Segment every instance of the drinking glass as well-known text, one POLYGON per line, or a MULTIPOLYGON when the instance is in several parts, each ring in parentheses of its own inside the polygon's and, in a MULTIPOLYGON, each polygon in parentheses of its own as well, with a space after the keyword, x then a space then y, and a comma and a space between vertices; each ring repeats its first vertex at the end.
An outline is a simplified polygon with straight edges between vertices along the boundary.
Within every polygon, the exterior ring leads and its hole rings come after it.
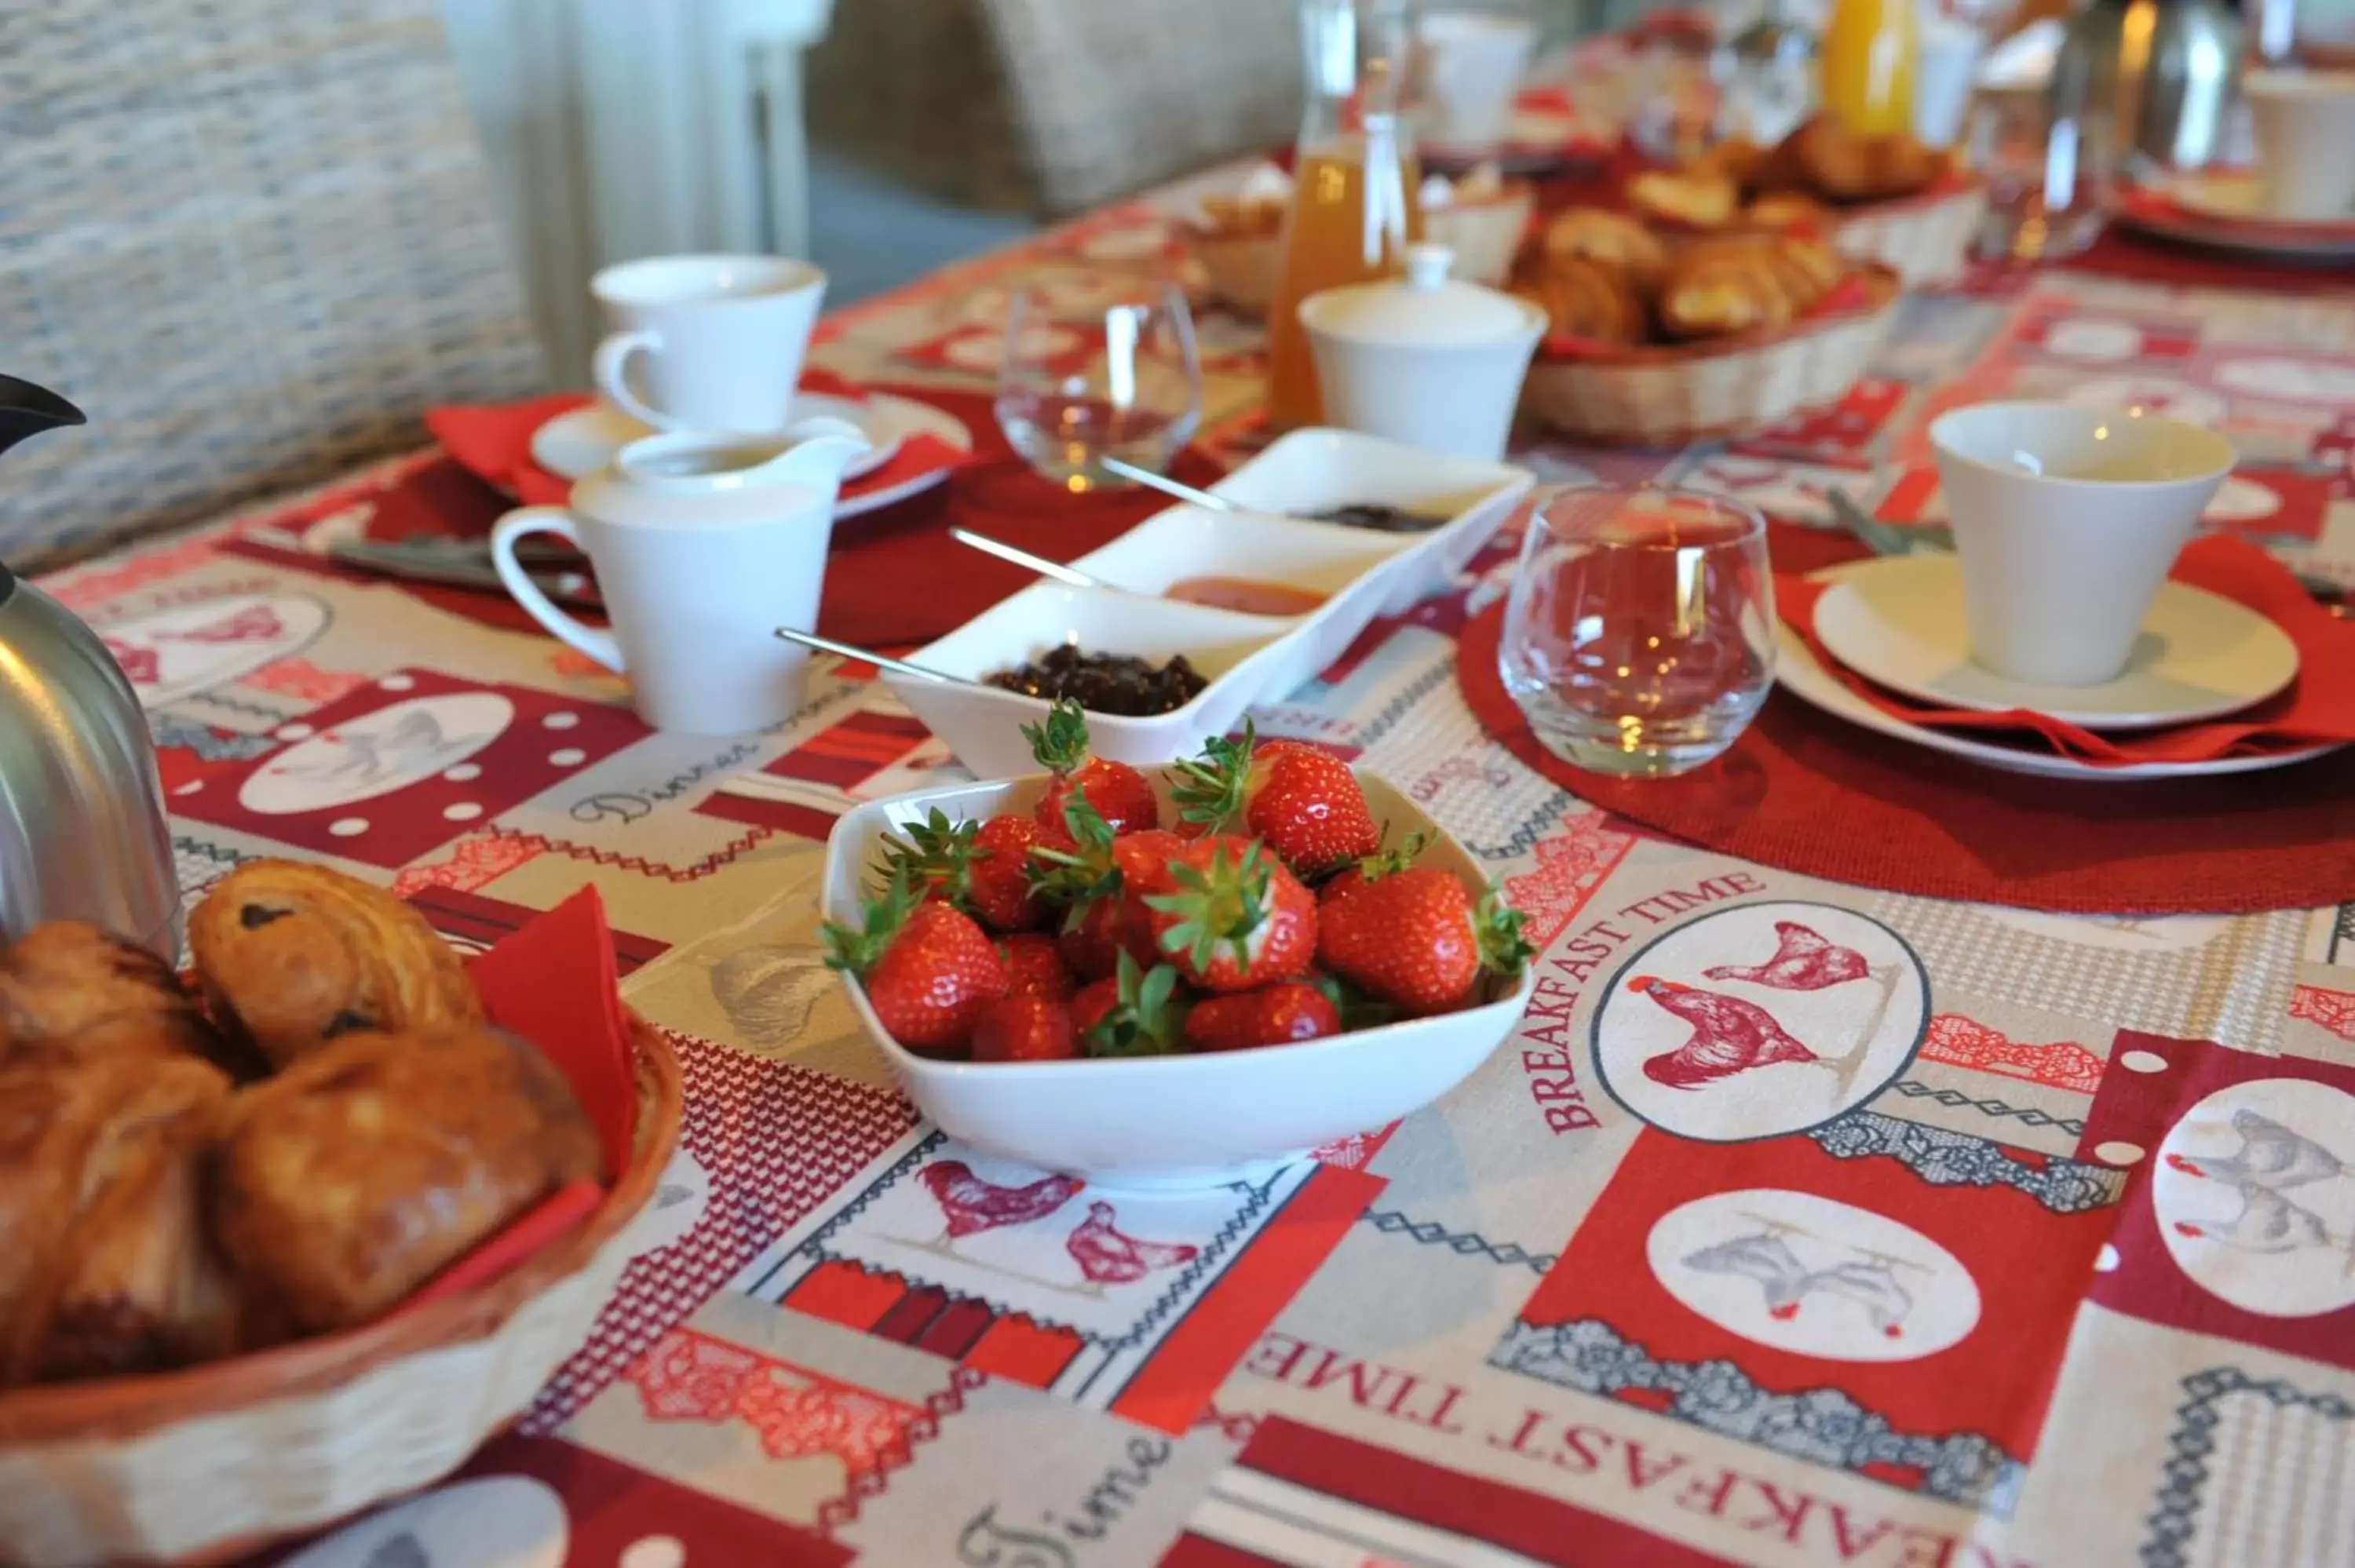
POLYGON ((1771 688, 1774 659, 1774 612, 1763 515, 1730 497, 1679 487, 1598 485, 1564 488, 1546 496, 1530 517, 1508 603, 1498 655, 1500 675, 1542 743, 1579 768, 1615 775, 1669 776, 1696 768, 1727 750, 1753 718, 1771 688))
POLYGON ((1142 282, 1135 286, 1084 291, 1085 305, 1059 304, 1056 294, 1041 289, 1016 290, 1011 300, 994 412, 1011 446, 1033 469, 1075 493, 1126 484, 1096 465, 1107 454, 1159 472, 1191 436, 1201 416, 1202 379, 1193 325, 1184 294, 1173 284, 1142 282))
POLYGON ((1967 111, 1966 134, 1971 164, 1986 177, 1989 207, 1977 247, 1980 256, 2029 261, 2057 260, 2083 251, 2098 237, 2105 219, 2104 196, 2108 179, 2108 152, 2102 125, 2062 104, 2041 84, 1980 88, 1967 111))

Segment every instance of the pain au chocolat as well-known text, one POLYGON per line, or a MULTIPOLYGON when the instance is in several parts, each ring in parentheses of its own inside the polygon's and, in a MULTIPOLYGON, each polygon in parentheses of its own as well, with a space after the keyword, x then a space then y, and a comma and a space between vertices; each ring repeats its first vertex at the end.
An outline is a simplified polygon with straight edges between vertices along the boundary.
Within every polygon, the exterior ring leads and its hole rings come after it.
POLYGON ((390 894, 325 868, 271 859, 244 863, 212 886, 189 919, 192 958, 215 1013, 224 1026, 249 1041, 281 1068, 345 1034, 365 1031, 393 1033, 457 1029, 482 1024, 485 1014, 461 959, 421 916, 390 894))

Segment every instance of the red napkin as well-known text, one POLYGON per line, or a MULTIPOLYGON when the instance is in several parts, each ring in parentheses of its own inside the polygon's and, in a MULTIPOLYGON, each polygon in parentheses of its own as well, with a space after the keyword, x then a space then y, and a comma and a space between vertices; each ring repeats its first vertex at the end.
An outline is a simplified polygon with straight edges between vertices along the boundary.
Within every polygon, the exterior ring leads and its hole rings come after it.
POLYGON ((527 504, 562 504, 569 495, 570 482, 540 467, 530 455, 530 440, 542 425, 592 400, 585 394, 568 391, 506 405, 454 405, 428 409, 424 420, 437 442, 464 467, 491 484, 527 504))
POLYGON ((568 1077, 600 1136, 607 1172, 615 1175, 627 1166, 632 1150, 637 1097, 626 1014, 620 999, 613 938, 598 889, 590 884, 565 902, 532 921, 471 961, 468 969, 493 1022, 533 1042, 568 1077))
MULTIPOLYGON (((542 425, 592 400, 583 393, 561 393, 506 405, 451 405, 427 410, 426 426, 442 447, 466 470, 526 504, 562 505, 568 500, 572 482, 540 467, 530 455, 530 440, 542 425)), ((968 456, 943 440, 926 433, 905 440, 890 461, 842 487, 843 499, 851 500, 902 485, 927 473, 956 466, 968 456)), ((813 371, 802 379, 804 391, 856 398, 859 391, 837 376, 813 371)))
POLYGON ((2289 571, 2259 547, 2236 538, 2215 536, 2194 541, 2179 556, 2170 577, 2234 600, 2275 620, 2298 647, 2300 673, 2288 689, 2257 707, 2224 718, 2106 736, 2039 713, 2023 710, 1996 712, 1940 708, 1885 691, 1838 663, 1818 641, 1812 623, 1815 607, 1828 585, 1783 572, 1776 576, 1776 603, 1781 617, 1804 637, 1820 662, 1850 689, 1892 716, 1927 727, 2035 734, 2058 753, 2097 766, 2193 761, 2296 749, 2318 744, 2355 741, 2355 622, 2338 618, 2315 602, 2289 571))
MULTIPOLYGON (((627 1018, 619 998, 617 962, 600 894, 592 884, 470 961, 469 971, 493 1022, 530 1041, 568 1077, 599 1135, 607 1178, 617 1177, 631 1160, 637 1101, 627 1018)), ((606 1198, 602 1183, 581 1179, 560 1188, 448 1267, 394 1310, 411 1311, 427 1302, 460 1294, 504 1275, 587 1221, 606 1198)))

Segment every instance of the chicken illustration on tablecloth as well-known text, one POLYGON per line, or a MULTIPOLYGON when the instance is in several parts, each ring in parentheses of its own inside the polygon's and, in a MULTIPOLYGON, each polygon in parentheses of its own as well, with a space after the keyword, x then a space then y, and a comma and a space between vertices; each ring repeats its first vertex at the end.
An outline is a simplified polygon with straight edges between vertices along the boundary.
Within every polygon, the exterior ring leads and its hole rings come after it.
MULTIPOLYGON (((156 630, 151 634, 155 644, 171 641, 197 644, 221 644, 265 641, 281 636, 286 628, 276 611, 268 604, 250 605, 224 619, 181 630, 156 630)), ((162 680, 159 649, 152 646, 143 646, 114 636, 104 636, 104 644, 133 684, 155 685, 162 680)))
POLYGON ((1718 966, 1703 970, 1705 979, 1744 981, 1782 990, 1815 991, 1866 977, 1870 972, 1868 959, 1854 949, 1833 943, 1810 927, 1794 921, 1776 921, 1774 926, 1778 943, 1777 951, 1768 962, 1754 966, 1718 966))
POLYGON ((1150 1242, 1125 1235, 1114 1226, 1115 1212, 1112 1204, 1097 1200, 1089 1204, 1087 1218, 1068 1236, 1066 1248, 1092 1286, 1134 1283, 1150 1272, 1180 1266, 1199 1256, 1199 1248, 1191 1245, 1150 1242))
POLYGON ((2168 1166, 2188 1175, 2233 1188, 2241 1199, 2239 1211, 2230 1217, 2176 1220, 2173 1228, 2179 1234, 2255 1253, 2284 1253, 2313 1246, 2339 1246, 2350 1250, 2350 1266, 2355 1266, 2355 1236, 2336 1237, 2319 1214, 2282 1194, 2282 1190, 2348 1175, 2350 1166, 2325 1145, 2257 1112, 2243 1107, 2232 1111, 2232 1128, 2242 1140, 2236 1150, 2224 1156, 2189 1156, 2175 1151, 2165 1156, 2168 1166))
POLYGON ((1872 1327, 1889 1339, 1901 1338, 1914 1298, 1895 1276, 1898 1268, 1922 1269, 1921 1266, 1885 1253, 1850 1248, 1859 1255, 1820 1269, 1807 1267, 1784 1238, 1789 1234, 1808 1234, 1787 1224, 1750 1214, 1762 1230, 1700 1249, 1682 1258, 1683 1265, 1702 1272, 1742 1275, 1759 1282, 1769 1318, 1786 1322, 1797 1317, 1806 1298, 1819 1294, 1847 1299, 1862 1308, 1872 1327))
MULTIPOLYGON (((1836 1075, 1844 1089, 1861 1053, 1820 1050, 1798 1039, 1764 1006, 1743 998, 1650 975, 1638 975, 1628 986, 1693 1025, 1693 1036, 1677 1050, 1646 1059, 1644 1071, 1656 1082, 1679 1089, 1692 1089, 1738 1072, 1791 1061, 1818 1066, 1836 1075)), ((1851 1033, 1857 1046, 1869 1046, 1886 1014, 1901 971, 1893 968, 1876 969, 1862 952, 1829 940, 1806 924, 1780 919, 1773 924, 1778 946, 1771 959, 1755 965, 1716 965, 1701 971, 1706 980, 1792 992, 1821 992, 1855 982, 1879 980, 1879 991, 1872 1008, 1851 1033)))
POLYGON ((1736 1073, 1780 1062, 1819 1064, 1818 1054, 1789 1034, 1764 1008, 1746 1001, 1649 975, 1636 976, 1627 987, 1692 1025, 1691 1038, 1674 1051, 1649 1057, 1643 1063, 1646 1075, 1657 1083, 1689 1090, 1736 1073))
POLYGON ((919 1180, 931 1192, 947 1219, 945 1242, 996 1228, 1031 1223, 1057 1211, 1085 1185, 1080 1179, 1066 1175, 1051 1175, 1018 1187, 1004 1187, 981 1180, 963 1160, 946 1160, 929 1164, 919 1172, 919 1180))

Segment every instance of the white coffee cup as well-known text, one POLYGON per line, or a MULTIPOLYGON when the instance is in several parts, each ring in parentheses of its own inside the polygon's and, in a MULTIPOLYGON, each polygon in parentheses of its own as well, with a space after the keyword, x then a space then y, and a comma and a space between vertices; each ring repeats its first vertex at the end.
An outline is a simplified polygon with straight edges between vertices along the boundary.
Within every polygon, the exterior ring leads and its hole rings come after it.
POLYGON ((1417 31, 1423 56, 1428 137, 1451 151, 1485 151, 1508 139, 1518 89, 1537 41, 1537 29, 1529 19, 1500 12, 1466 10, 1435 12, 1423 16, 1417 31))
POLYGON ((508 513, 491 535, 494 564, 509 592, 548 630, 590 659, 628 677, 636 713, 657 729, 703 735, 743 733, 780 723, 803 702, 808 653, 773 635, 780 625, 814 630, 841 471, 868 445, 857 428, 838 419, 814 418, 777 436, 752 438, 692 433, 650 436, 623 447, 610 464, 575 485, 568 507, 536 506, 508 513), (594 568, 612 629, 586 627, 552 603, 517 562, 515 545, 534 532, 557 535, 583 549, 594 568))
POLYGON ((2042 685, 2095 685, 2121 674, 2158 588, 2237 459, 2230 440, 2200 426, 2137 411, 2105 410, 2059 403, 2000 402, 1955 408, 1934 420, 1929 430, 1959 559, 1973 658, 2006 678, 2042 685))
POLYGON ((2355 219, 2355 70, 2257 69, 2248 73, 2243 83, 2258 145, 2264 211, 2274 217, 2290 219, 2355 219))
POLYGON ((794 393, 827 282, 824 272, 809 263, 780 257, 718 254, 656 257, 605 267, 591 279, 591 291, 603 308, 612 332, 596 349, 591 368, 596 386, 618 408, 659 429, 773 434, 791 422, 794 393))

